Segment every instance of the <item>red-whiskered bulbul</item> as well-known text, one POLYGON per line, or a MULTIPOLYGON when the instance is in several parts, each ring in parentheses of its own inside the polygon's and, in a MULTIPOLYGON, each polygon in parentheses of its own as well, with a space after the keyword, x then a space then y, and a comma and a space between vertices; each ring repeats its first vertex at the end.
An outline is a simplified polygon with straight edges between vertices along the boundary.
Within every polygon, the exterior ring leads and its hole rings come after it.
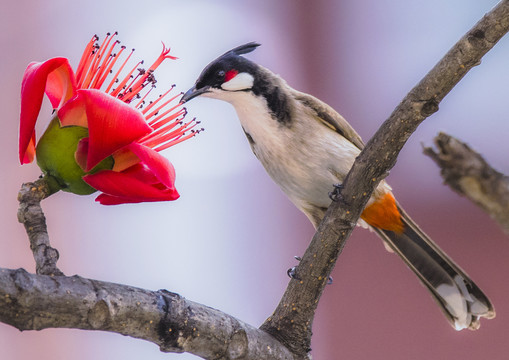
MULTIPOLYGON (((312 96, 293 89, 280 77, 269 70, 241 56, 254 50, 260 45, 253 42, 232 49, 213 61, 204 69, 193 87, 182 96, 182 103, 198 96, 204 96, 229 102, 235 109, 252 150, 273 180, 277 183, 293 203, 306 215, 316 228, 322 219, 331 201, 329 194, 334 184, 342 182, 364 145, 360 137, 345 119, 327 104, 312 96)), ((361 216, 359 223, 374 230, 384 241, 387 246, 398 254, 429 290, 454 328, 458 330, 480 328, 479 317, 494 318, 495 310, 489 300, 473 281, 424 233, 397 203, 388 184, 383 180, 375 190, 361 216)))

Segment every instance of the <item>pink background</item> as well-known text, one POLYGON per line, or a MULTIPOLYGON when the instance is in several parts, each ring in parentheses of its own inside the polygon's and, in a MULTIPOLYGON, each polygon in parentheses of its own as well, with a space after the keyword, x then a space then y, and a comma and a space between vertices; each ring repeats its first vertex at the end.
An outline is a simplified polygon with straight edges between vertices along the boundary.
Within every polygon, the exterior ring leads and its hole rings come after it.
MULTIPOLYGON (((36 165, 20 166, 17 161, 17 135, 20 81, 27 63, 65 55, 76 65, 86 43, 95 32, 102 37, 108 31, 119 31, 124 44, 137 49, 136 55, 150 61, 158 55, 163 40, 181 60, 163 66, 158 78, 160 91, 175 82, 180 90, 188 90, 206 63, 230 48, 249 41, 258 41, 264 45, 248 57, 280 73, 292 86, 321 98, 339 110, 367 141, 402 98, 438 60, 497 1, 454 0, 406 1, 369 0, 359 1, 153 1, 31 1, 3 2, 0 14, 0 61, 2 129, 0 222, 4 235, 0 241, 0 267, 35 269, 23 227, 16 221, 16 194, 22 182, 35 180, 40 173, 36 165)), ((153 289, 167 288, 188 298, 222 310, 258 327, 271 314, 287 284, 286 269, 294 265, 293 256, 302 254, 314 231, 304 216, 297 211, 270 180, 249 149, 234 112, 228 104, 200 98, 189 103, 190 116, 198 116, 206 130, 201 136, 164 152, 176 167, 180 198, 177 202, 110 207, 95 204, 93 196, 81 197, 60 193, 43 202, 53 245, 61 252, 59 267, 66 273, 153 289)), ((426 121, 410 139, 389 179, 400 202, 430 235, 462 266, 491 298, 497 310, 497 319, 482 322, 479 332, 456 332, 450 327, 425 289, 396 256, 387 253, 378 239, 366 230, 356 229, 334 271, 334 284, 325 290, 314 325, 313 350, 314 359, 507 359, 509 310, 509 240, 486 214, 442 185, 438 168, 422 154, 422 143, 429 144, 440 129, 459 137, 486 156, 497 169, 509 175, 507 135, 509 131, 507 110, 509 42, 505 38, 473 69, 441 104, 441 110, 426 121)), ((0 358, 9 360, 42 359, 194 359, 192 355, 163 354, 153 344, 108 333, 56 329, 24 333, 0 323, 0 358)), ((41 118, 42 130, 51 110, 46 102, 41 118)))

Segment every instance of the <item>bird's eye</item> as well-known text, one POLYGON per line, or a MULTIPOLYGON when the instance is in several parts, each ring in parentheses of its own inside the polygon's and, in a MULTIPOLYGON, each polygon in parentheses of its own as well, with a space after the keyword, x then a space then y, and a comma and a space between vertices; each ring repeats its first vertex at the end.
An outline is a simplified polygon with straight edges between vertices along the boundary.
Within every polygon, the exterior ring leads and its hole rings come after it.
POLYGON ((217 77, 219 78, 223 78, 225 75, 225 71, 221 70, 220 69, 217 73, 217 77))

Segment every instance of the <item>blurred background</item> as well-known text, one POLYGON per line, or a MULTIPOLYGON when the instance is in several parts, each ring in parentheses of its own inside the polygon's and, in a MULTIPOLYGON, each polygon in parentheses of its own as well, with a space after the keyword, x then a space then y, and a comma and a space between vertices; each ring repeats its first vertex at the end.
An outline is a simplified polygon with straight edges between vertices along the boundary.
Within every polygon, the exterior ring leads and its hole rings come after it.
MULTIPOLYGON (((35 1, 4 1, 0 15, 0 63, 2 119, 0 221, 4 235, 0 241, 0 267, 35 269, 23 227, 16 221, 17 193, 22 182, 33 181, 41 174, 36 165, 19 166, 17 152, 20 82, 27 63, 64 55, 76 66, 84 47, 94 33, 103 38, 107 31, 117 31, 124 45, 136 48, 135 57, 149 62, 158 57, 163 40, 180 60, 163 64, 157 73, 161 92, 174 82, 182 92, 191 87, 204 66, 223 52, 251 40, 264 44, 248 57, 282 75, 295 88, 313 94, 339 110, 367 141, 400 101, 455 42, 487 12, 497 1, 456 0, 270 1, 101 1, 73 2, 61 0, 35 1)), ((52 244, 60 253, 59 267, 68 275, 73 274, 155 290, 165 288, 187 298, 220 309, 257 327, 273 312, 288 282, 286 270, 297 263, 292 257, 303 253, 314 232, 306 218, 295 209, 268 177, 251 152, 231 105, 208 99, 197 99, 188 104, 190 115, 199 117, 206 132, 165 152, 176 168, 180 200, 173 202, 105 207, 94 202, 94 196, 81 197, 61 192, 43 202, 52 244)), ((375 234, 356 228, 334 270, 334 282, 324 292, 313 327, 313 359, 506 359, 508 351, 509 311, 509 240, 486 214, 442 185, 438 169, 422 152, 422 144, 430 145, 438 131, 445 131, 461 139, 483 154, 497 170, 509 174, 507 135, 509 131, 507 108, 509 41, 507 36, 482 60, 442 102, 440 111, 424 122, 405 147, 389 179, 400 202, 428 234, 465 269, 492 300, 498 313, 495 320, 483 321, 480 330, 456 332, 449 325, 427 291, 397 257, 386 252, 375 234)), ((163 354, 151 343, 103 332, 57 329, 23 333, 0 323, 1 359, 196 359, 191 354, 163 354)), ((42 131, 51 112, 47 101, 40 117, 42 131)))

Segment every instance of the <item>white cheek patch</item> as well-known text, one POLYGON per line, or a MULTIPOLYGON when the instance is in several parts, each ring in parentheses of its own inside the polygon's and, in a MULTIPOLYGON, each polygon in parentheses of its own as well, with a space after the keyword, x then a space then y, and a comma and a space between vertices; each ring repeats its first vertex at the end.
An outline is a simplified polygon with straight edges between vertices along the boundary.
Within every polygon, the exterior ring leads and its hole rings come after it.
POLYGON ((222 84, 221 87, 223 90, 230 91, 236 91, 248 89, 252 88, 254 81, 254 80, 253 76, 247 73, 243 72, 244 73, 240 73, 235 76, 230 80, 222 84))

